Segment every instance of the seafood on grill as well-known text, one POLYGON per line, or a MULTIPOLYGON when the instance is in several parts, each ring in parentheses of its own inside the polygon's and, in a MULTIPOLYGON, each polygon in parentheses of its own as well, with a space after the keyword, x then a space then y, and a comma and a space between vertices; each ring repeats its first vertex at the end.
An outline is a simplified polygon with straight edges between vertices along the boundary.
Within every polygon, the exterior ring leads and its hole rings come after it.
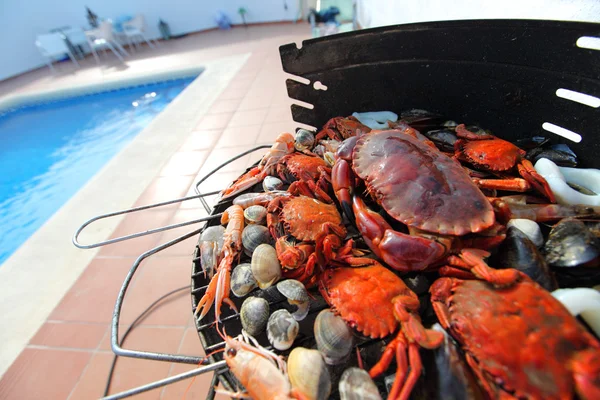
POLYGON ((351 353, 354 346, 354 341, 353 332, 340 316, 338 316, 328 309, 324 309, 318 315, 314 323, 314 337, 319 351, 327 364, 334 365, 342 363, 346 361, 351 353))
POLYGON ((497 252, 489 261, 490 265, 498 269, 509 268, 514 268, 522 272, 548 291, 552 291, 559 288, 554 274, 550 269, 545 259, 532 241, 519 229, 512 226, 507 229, 506 238, 499 247, 497 252))
POLYGON ((278 197, 291 197, 292 195, 289 191, 274 191, 273 192, 263 193, 248 193, 237 196, 233 201, 233 205, 238 205, 245 209, 254 205, 268 205, 270 201, 271 201, 278 197))
POLYGON ((381 396, 375 384, 367 372, 361 368, 351 367, 344 371, 338 384, 340 397, 341 400, 381 400, 381 396))
POLYGON ((531 162, 525 158, 526 152, 509 142, 487 133, 475 133, 468 130, 462 123, 456 127, 456 132, 459 139, 455 144, 455 156, 478 168, 495 173, 506 173, 516 169, 522 178, 496 179, 476 179, 475 182, 482 188, 523 192, 534 188, 549 199, 554 204, 555 197, 548 183, 536 170, 531 162))
POLYGON ((247 263, 242 263, 235 267, 231 273, 230 284, 232 293, 237 297, 244 297, 253 290, 258 287, 257 281, 252 273, 251 264, 247 263))
POLYGON ((308 293, 304 285, 299 281, 292 279, 288 279, 284 281, 278 282, 276 286, 279 292, 288 299, 288 303, 297 307, 297 310, 292 313, 292 316, 298 321, 303 320, 308 314, 310 305, 310 301, 308 293))
POLYGON ((494 226, 495 220, 494 210, 489 202, 458 163, 437 150, 433 144, 418 140, 422 135, 406 124, 398 123, 403 129, 373 132, 357 139, 355 146, 342 146, 338 151, 338 158, 332 172, 332 183, 337 197, 346 215, 355 222, 366 243, 377 257, 393 268, 403 272, 424 270, 428 268, 449 264, 454 268, 466 269, 480 278, 500 284, 509 284, 518 277, 515 270, 495 270, 486 265, 482 258, 488 253, 474 249, 495 247, 505 237, 492 231, 491 236, 482 236, 482 232, 494 226), (354 187, 355 176, 363 181, 371 195, 389 216, 408 226, 409 234, 397 231, 379 214, 369 209, 354 187), (470 240, 458 238, 471 233, 481 233, 470 240))
POLYGON ((316 140, 320 140, 328 137, 333 140, 342 141, 353 136, 360 136, 370 132, 371 128, 363 124, 354 116, 350 116, 348 117, 335 117, 330 119, 316 135, 316 140))
POLYGON ((303 152, 312 150, 315 144, 315 134, 312 132, 305 129, 298 129, 295 135, 295 150, 303 152))
POLYGON ((325 270, 319 282, 319 291, 330 306, 332 311, 338 314, 352 327, 364 335, 373 338, 383 338, 399 330, 386 347, 380 360, 370 369, 370 377, 376 377, 385 372, 395 357, 398 365, 395 380, 388 398, 394 399, 398 398, 407 399, 421 373, 421 362, 419 351, 421 347, 431 349, 438 347, 444 338, 440 332, 425 329, 421 323, 418 313, 420 303, 416 294, 409 289, 399 277, 376 261, 371 259, 371 266, 354 268, 344 267, 325 270))
POLYGON ((260 205, 254 205, 245 209, 244 212, 245 221, 247 224, 266 225, 266 218, 267 212, 266 208, 260 205))
MULTIPOLYGON (((255 400, 280 400, 299 399, 293 393, 287 374, 287 367, 283 358, 259 345, 253 337, 243 334, 235 338, 224 336, 225 344, 224 358, 230 370, 247 391, 245 395, 255 400)), ((218 390, 219 393, 229 395, 233 394, 218 390)), ((234 394, 236 398, 243 394, 234 394)))
POLYGON ((236 305, 229 299, 230 283, 230 275, 233 262, 239 260, 242 249, 242 232, 244 228, 244 216, 242 207, 238 205, 231 205, 223 214, 221 218, 221 224, 228 224, 223 237, 224 242, 218 267, 216 273, 211 280, 205 293, 198 303, 194 315, 199 314, 200 321, 208 313, 214 300, 215 314, 215 320, 220 322, 220 311, 222 303, 226 303, 231 308, 237 312, 236 305))
POLYGON ((600 170, 594 169, 580 169, 560 167, 550 160, 545 158, 541 158, 535 163, 535 168, 538 173, 545 178, 560 204, 581 204, 593 206, 600 206, 600 170), (585 194, 572 188, 573 184, 590 189, 592 194, 585 194))
POLYGON ((534 221, 526 219, 517 219, 510 219, 507 224, 507 229, 513 227, 519 230, 524 234, 534 243, 537 248, 541 247, 544 243, 544 239, 540 228, 538 224, 534 221))
POLYGON ((319 351, 298 347, 292 350, 288 357, 287 363, 288 371, 288 376, 293 389, 297 392, 301 394, 304 399, 309 400, 316 400, 327 399, 331 392, 331 379, 327 368, 319 351))
POLYGON ((218 264, 220 254, 223 244, 225 229, 220 224, 219 226, 209 227, 204 230, 201 236, 199 244, 200 254, 200 261, 203 271, 205 277, 212 279, 214 272, 218 264))
POLYGON ((299 332, 299 325, 295 318, 285 309, 281 309, 272 313, 268 320, 267 327, 267 332, 268 340, 275 349, 280 350, 286 350, 291 347, 299 332))
POLYGON ((568 311, 565 307, 548 292, 524 275, 520 273, 518 281, 509 287, 500 288, 483 281, 440 278, 431 287, 431 300, 440 323, 459 343, 465 352, 467 361, 477 376, 483 388, 491 398, 517 398, 560 399, 573 398, 575 393, 582 399, 600 399, 600 342, 589 333, 568 311))
POLYGON ((282 189, 284 185, 283 181, 277 177, 273 176, 267 176, 263 181, 263 190, 266 192, 270 192, 282 189))
POLYGON ((251 256, 259 245, 264 244, 272 244, 272 239, 269 231, 267 227, 260 225, 252 224, 245 227, 242 233, 242 242, 245 255, 251 256))
POLYGON ((226 189, 221 194, 221 199, 226 199, 235 195, 251 187, 260 182, 267 176, 272 175, 275 171, 277 163, 286 155, 294 152, 294 148, 295 138, 289 133, 281 133, 276 139, 273 145, 260 161, 259 165, 253 168, 235 181, 226 189))
POLYGON ((324 266, 327 260, 335 259, 339 254, 334 254, 336 250, 341 254, 349 251, 353 243, 350 243, 341 250, 347 232, 337 208, 334 204, 328 204, 306 196, 295 196, 286 198, 278 197, 269 203, 268 226, 272 235, 276 240, 277 256, 284 270, 283 275, 306 283, 313 276, 316 265, 324 266))
POLYGON ((250 335, 255 336, 263 332, 267 324, 269 317, 269 304, 265 299, 257 297, 247 297, 244 301, 240 310, 240 318, 243 329, 250 335))
POLYGON ((260 244, 254 251, 252 255, 251 266, 252 273, 258 285, 261 289, 265 289, 271 286, 281 278, 282 274, 281 266, 277 258, 277 254, 275 248, 268 244, 260 244))

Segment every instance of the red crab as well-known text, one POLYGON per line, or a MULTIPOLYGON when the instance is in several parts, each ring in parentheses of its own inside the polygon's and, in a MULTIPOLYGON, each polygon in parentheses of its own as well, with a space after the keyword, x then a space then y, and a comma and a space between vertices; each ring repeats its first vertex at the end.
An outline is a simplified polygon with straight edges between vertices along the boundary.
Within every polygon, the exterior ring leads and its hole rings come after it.
POLYGON ((375 254, 391 267, 404 272, 420 270, 449 263, 454 267, 469 270, 480 278, 499 284, 508 284, 516 279, 515 271, 490 269, 480 257, 486 253, 465 249, 469 247, 484 248, 495 246, 503 239, 503 235, 485 237, 480 235, 470 238, 463 236, 472 233, 480 233, 493 227, 495 222, 494 210, 487 199, 474 184, 458 162, 440 152, 436 148, 417 139, 421 134, 404 123, 404 129, 372 132, 357 139, 355 147, 341 146, 332 174, 332 181, 336 195, 349 218, 354 218, 365 241, 375 254), (409 234, 398 232, 380 215, 368 209, 364 202, 354 191, 354 174, 364 182, 370 194, 390 216, 408 226, 409 234))
POLYGON ((421 374, 422 365, 419 353, 419 347, 431 349, 440 346, 444 336, 439 332, 425 329, 421 323, 418 315, 419 303, 417 295, 408 288, 400 278, 374 260, 362 259, 363 263, 372 265, 366 267, 326 269, 319 279, 320 292, 331 307, 338 314, 351 326, 363 334, 372 338, 382 338, 395 332, 400 324, 401 328, 396 336, 386 347, 380 360, 370 371, 371 377, 376 377, 385 371, 395 356, 398 366, 394 383, 388 399, 407 399, 421 374))
POLYGON ((462 346, 466 353, 466 359, 479 378, 480 382, 492 399, 572 399, 575 393, 582 399, 600 399, 600 344, 568 311, 565 307, 548 292, 522 274, 518 283, 507 288, 497 288, 485 282, 452 278, 440 278, 430 288, 434 308, 440 322, 462 346))
POLYGON ((312 193, 316 193, 321 199, 329 203, 333 203, 330 197, 326 192, 329 187, 329 183, 331 170, 323 159, 315 156, 310 156, 299 153, 292 153, 281 158, 277 164, 277 172, 281 179, 286 182, 292 182, 292 186, 289 190, 292 192, 300 192, 312 198, 312 193))
POLYGON ((460 139, 455 142, 455 156, 469 163, 478 168, 495 173, 508 173, 516 168, 523 179, 518 178, 496 179, 474 179, 481 188, 524 192, 530 190, 532 186, 538 191, 544 195, 554 204, 555 198, 546 180, 537 173, 530 161, 525 159, 526 152, 513 144, 489 134, 476 134, 466 129, 464 124, 456 126, 456 134, 460 139))
POLYGON ((339 117, 331 118, 316 135, 315 139, 320 140, 327 136, 331 139, 342 141, 350 137, 357 136, 370 132, 372 129, 364 125, 356 118, 352 116, 347 117, 339 117))
POLYGON ((267 223, 272 236, 276 239, 276 247, 278 258, 284 270, 284 275, 305 282, 309 281, 314 275, 315 265, 324 265, 326 261, 336 258, 336 251, 345 254, 351 250, 352 242, 350 241, 343 247, 343 242, 347 232, 341 217, 334 204, 328 204, 306 196, 298 196, 296 197, 277 197, 269 203, 268 208, 267 223))

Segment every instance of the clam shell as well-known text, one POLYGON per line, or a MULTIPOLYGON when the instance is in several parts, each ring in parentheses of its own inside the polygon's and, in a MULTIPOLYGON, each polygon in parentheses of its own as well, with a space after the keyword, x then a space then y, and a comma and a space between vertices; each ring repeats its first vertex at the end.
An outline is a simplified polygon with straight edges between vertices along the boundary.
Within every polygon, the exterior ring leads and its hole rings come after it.
POLYGON ((381 400, 381 396, 376 385, 365 370, 355 367, 350 367, 344 371, 339 382, 339 392, 341 400, 381 400))
POLYGON ((315 138, 314 133, 309 131, 305 129, 299 129, 296 133, 295 138, 295 142, 294 146, 298 151, 302 151, 308 149, 312 149, 315 142, 315 138))
POLYGON ((288 376, 293 389, 297 390, 304 395, 306 399, 315 400, 324 399, 328 398, 331 392, 331 379, 326 366, 321 356, 318 351, 299 347, 292 350, 288 358, 287 367, 288 365, 288 376))
POLYGON ((260 244, 254 251, 252 255, 251 264, 252 272, 258 284, 261 289, 266 289, 279 280, 282 274, 281 266, 279 262, 275 248, 268 244, 260 244))
POLYGON ((278 283, 276 286, 279 291, 282 294, 287 298, 289 303, 298 307, 298 308, 292 315, 297 321, 301 321, 307 316, 309 309, 310 299, 307 291, 305 287, 300 281, 289 279, 278 283))
POLYGON ((276 177, 272 176, 267 176, 263 181, 263 190, 266 192, 271 192, 273 191, 282 189, 284 184, 282 180, 276 177))
POLYGON ((256 297, 248 297, 243 303, 240 312, 240 319, 244 330, 251 335, 255 336, 261 333, 265 328, 269 319, 269 303, 264 299, 256 297))
POLYGON ((265 226, 252 224, 245 227, 242 233, 242 243, 244 248, 244 252, 249 256, 251 256, 257 247, 262 244, 267 244, 271 243, 271 236, 268 229, 265 226))
POLYGON ((249 207, 244 210, 244 214, 245 220, 247 224, 252 224, 265 225, 266 223, 267 210, 265 207, 258 205, 254 205, 249 207))
POLYGON ((274 348, 278 350, 286 350, 291 347, 299 331, 299 324, 288 311, 284 309, 281 309, 276 311, 269 317, 267 325, 267 336, 269 341, 274 348))
POLYGON ((327 364, 334 365, 344 362, 350 354, 353 348, 353 334, 351 328, 346 324, 342 318, 332 313, 328 308, 320 312, 315 321, 314 326, 314 334, 318 349, 327 364))
POLYGON ((231 274, 230 283, 231 290, 235 296, 242 297, 246 295, 256 288, 258 285, 252 273, 251 269, 251 265, 248 263, 243 263, 234 268, 231 274))

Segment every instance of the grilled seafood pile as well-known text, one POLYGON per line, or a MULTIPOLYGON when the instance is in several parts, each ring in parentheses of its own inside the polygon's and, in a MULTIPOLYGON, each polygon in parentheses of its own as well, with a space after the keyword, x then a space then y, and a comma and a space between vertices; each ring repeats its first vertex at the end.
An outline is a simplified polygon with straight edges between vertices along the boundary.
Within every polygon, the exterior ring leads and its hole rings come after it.
POLYGON ((225 357, 232 373, 253 398, 441 398, 600 398, 600 341, 592 329, 600 319, 598 306, 574 307, 556 300, 575 297, 550 293, 559 288, 593 287, 600 284, 600 208, 595 202, 598 171, 577 169, 577 156, 565 145, 556 145, 539 136, 513 144, 482 128, 446 120, 420 109, 400 113, 372 112, 333 118, 318 132, 283 133, 259 162, 222 192, 223 228, 207 227, 199 243, 201 266, 209 283, 195 310, 199 325, 213 323, 239 338, 226 338, 225 357), (301 372, 289 375, 289 365, 301 372))

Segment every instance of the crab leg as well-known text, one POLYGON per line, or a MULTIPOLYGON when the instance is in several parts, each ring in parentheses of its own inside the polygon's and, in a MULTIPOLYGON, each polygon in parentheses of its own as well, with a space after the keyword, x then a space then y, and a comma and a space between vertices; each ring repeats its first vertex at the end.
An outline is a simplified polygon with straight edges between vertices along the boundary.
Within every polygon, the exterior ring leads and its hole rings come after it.
POLYGON ((276 138, 275 142, 271 148, 262 158, 258 166, 253 168, 241 177, 221 193, 221 198, 225 199, 235 195, 247 189, 260 182, 269 174, 280 159, 286 155, 293 153, 295 149, 294 147, 295 139, 290 133, 282 133, 276 138))

